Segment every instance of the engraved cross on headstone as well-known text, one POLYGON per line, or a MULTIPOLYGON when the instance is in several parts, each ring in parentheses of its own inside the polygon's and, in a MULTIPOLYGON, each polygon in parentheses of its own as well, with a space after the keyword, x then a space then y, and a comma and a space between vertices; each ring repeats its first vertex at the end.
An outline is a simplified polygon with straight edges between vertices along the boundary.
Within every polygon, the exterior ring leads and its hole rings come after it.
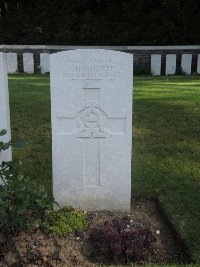
POLYGON ((106 112, 101 109, 100 96, 100 88, 83 88, 84 92, 84 104, 82 109, 73 117, 57 117, 58 121, 58 134, 67 134, 74 135, 74 138, 80 139, 80 141, 84 142, 84 170, 83 185, 88 187, 101 186, 101 179, 100 175, 101 171, 101 146, 102 140, 106 138, 110 135, 119 134, 123 134, 126 130, 126 117, 109 117, 106 112))

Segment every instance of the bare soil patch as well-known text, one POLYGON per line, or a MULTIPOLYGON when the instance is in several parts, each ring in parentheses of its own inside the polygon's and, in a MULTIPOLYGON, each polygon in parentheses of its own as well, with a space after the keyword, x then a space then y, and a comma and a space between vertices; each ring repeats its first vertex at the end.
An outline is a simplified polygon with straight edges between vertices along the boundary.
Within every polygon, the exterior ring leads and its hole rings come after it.
MULTIPOLYGON (((107 211, 103 212, 89 212, 86 214, 88 222, 88 226, 85 231, 64 237, 60 237, 52 235, 46 235, 39 230, 22 232, 17 235, 10 236, 2 246, 0 243, 0 266, 6 267, 23 266, 33 267, 40 266, 48 267, 79 266, 94 266, 100 264, 110 265, 111 263, 109 259, 97 252, 90 240, 90 231, 106 221, 111 221, 115 218, 120 218, 127 215, 135 225, 150 228, 157 240, 152 244, 145 262, 159 263, 182 263, 187 261, 182 248, 177 240, 173 236, 171 232, 164 222, 153 201, 145 200, 134 201, 131 213, 124 213, 107 211)), ((139 261, 140 264, 144 263, 143 261, 139 261)))

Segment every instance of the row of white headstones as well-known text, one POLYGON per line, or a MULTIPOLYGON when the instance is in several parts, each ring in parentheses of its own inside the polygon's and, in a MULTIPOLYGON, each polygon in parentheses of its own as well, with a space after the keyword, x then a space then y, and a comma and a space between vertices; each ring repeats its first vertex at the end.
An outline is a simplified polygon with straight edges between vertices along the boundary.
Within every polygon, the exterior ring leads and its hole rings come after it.
MULTIPOLYGON (((167 54, 166 57, 166 65, 165 74, 168 75, 172 75, 176 74, 176 59, 178 57, 174 54, 167 54)), ((33 53, 23 53, 23 64, 24 72, 27 73, 34 73, 34 62, 33 53)), ((151 73, 154 75, 161 75, 161 55, 159 54, 152 54, 151 57, 151 73)), ((41 53, 40 56, 40 66, 38 70, 40 72, 43 74, 48 73, 50 70, 50 55, 47 53, 41 53)), ((10 52, 12 53, 7 53, 7 59, 8 73, 13 73, 17 72, 18 68, 17 54, 10 52)), ((191 74, 192 58, 192 54, 182 54, 181 59, 181 67, 183 72, 189 75, 191 74)), ((198 55, 197 64, 197 73, 200 74, 200 54, 198 55)))
MULTIPOLYGON (((53 191, 55 199, 61 206, 68 205, 87 210, 130 210, 131 186, 131 161, 132 139, 132 107, 133 75, 133 55, 126 53, 100 49, 79 49, 56 53, 50 56, 51 109, 52 135, 53 177, 53 191)), ((8 130, 6 141, 10 140, 10 123, 6 55, 0 52, 0 109, 1 107, 0 127, 8 130)), ((11 151, 6 154, 1 154, 1 160, 7 160, 11 159, 11 151)))
MULTIPOLYGON (((16 73, 18 70, 18 64, 17 53, 13 53, 11 52, 6 54, 7 62, 7 69, 9 74, 16 73)), ((33 74, 34 72, 34 62, 33 53, 23 53, 23 68, 25 73, 33 74)), ((40 56, 40 65, 38 71, 39 72, 42 74, 48 73, 50 70, 50 55, 47 53, 41 53, 40 56)))
MULTIPOLYGON (((177 59, 175 54, 167 54, 166 57, 165 74, 168 75, 172 75, 176 74, 176 61, 177 59)), ((192 73, 192 54, 182 54, 181 57, 181 69, 182 73, 189 75, 192 73)), ((161 75, 161 55, 159 54, 154 54, 156 55, 151 55, 151 73, 154 75, 161 75)), ((200 74, 200 54, 198 54, 197 63, 197 73, 200 74)))

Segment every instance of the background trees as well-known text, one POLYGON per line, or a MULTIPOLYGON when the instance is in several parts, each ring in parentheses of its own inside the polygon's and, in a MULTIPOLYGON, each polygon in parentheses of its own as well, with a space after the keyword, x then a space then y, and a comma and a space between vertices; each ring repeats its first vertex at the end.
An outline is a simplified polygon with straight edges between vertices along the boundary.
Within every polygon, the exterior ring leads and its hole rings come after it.
POLYGON ((9 44, 52 44, 75 45, 136 45, 199 44, 200 40, 200 0, 194 0, 122 0, 41 0, 0 0, 0 43, 9 44))

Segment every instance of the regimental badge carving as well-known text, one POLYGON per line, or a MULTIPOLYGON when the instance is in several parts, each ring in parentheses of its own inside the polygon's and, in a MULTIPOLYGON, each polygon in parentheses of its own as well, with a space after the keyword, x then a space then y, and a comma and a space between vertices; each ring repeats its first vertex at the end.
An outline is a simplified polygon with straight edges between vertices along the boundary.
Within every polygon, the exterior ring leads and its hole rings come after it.
POLYGON ((79 138, 87 138, 91 137, 98 138, 105 138, 108 136, 109 132, 104 126, 104 121, 106 117, 106 116, 105 112, 100 109, 99 104, 95 101, 90 101, 85 104, 83 109, 78 113, 76 121, 77 121, 77 126, 78 128, 76 132, 75 131, 75 136, 79 138))

